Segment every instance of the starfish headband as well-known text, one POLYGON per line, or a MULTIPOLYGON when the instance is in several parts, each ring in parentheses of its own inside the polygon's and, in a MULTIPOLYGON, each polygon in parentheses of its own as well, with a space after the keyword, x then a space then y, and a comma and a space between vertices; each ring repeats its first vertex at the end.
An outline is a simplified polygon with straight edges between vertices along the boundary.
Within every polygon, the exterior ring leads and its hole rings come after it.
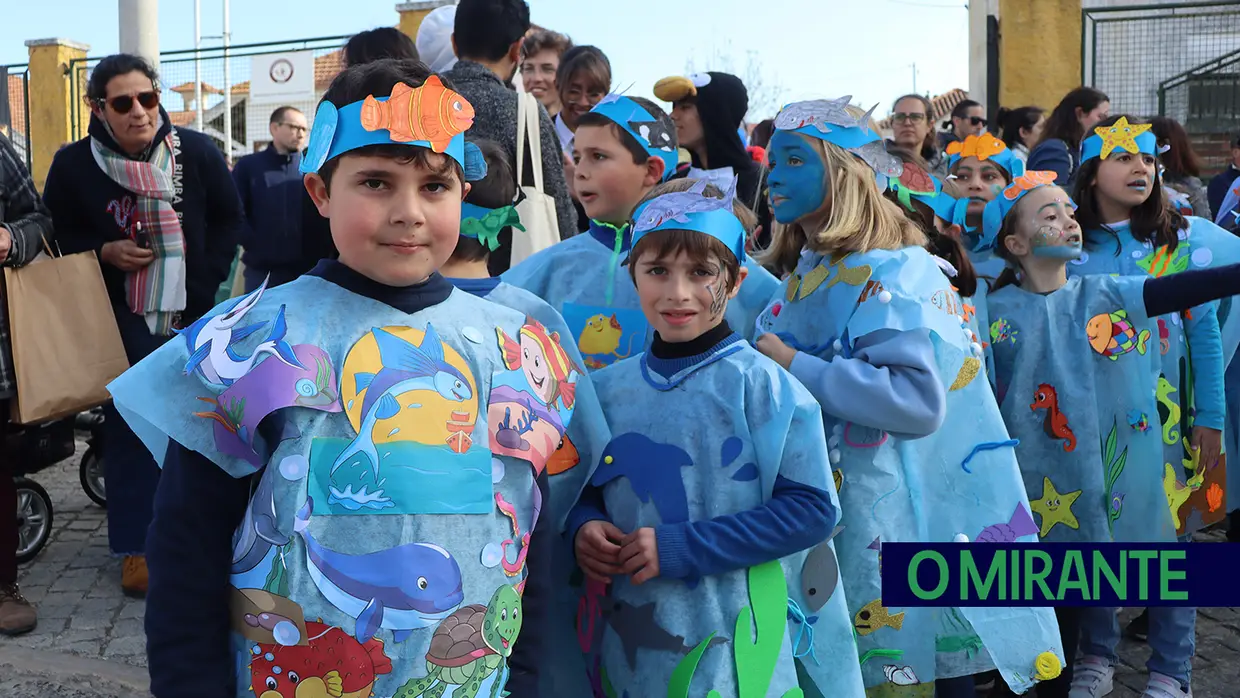
POLYGON ((969 135, 962 141, 956 141, 947 145, 946 152, 949 157, 948 163, 950 169, 966 157, 975 157, 980 161, 990 161, 1002 168, 1013 178, 1021 176, 1025 173, 1025 163, 1018 158, 1007 146, 1003 141, 988 132, 980 135, 969 135))
POLYGON ((744 228, 733 212, 736 184, 735 178, 721 199, 706 194, 707 181, 698 179, 688 191, 669 193, 653 198, 635 211, 632 242, 634 247, 641 238, 650 233, 663 230, 687 230, 701 233, 717 239, 733 252, 739 263, 744 261, 746 236, 744 228))
POLYGON ((865 162, 878 175, 881 187, 891 178, 900 176, 904 166, 899 159, 888 154, 880 136, 868 127, 873 108, 860 117, 853 116, 847 109, 852 96, 845 96, 834 100, 816 100, 793 103, 783 107, 775 119, 774 126, 776 130, 792 132, 822 140, 848 151, 865 162))
POLYGON ((394 85, 389 97, 369 97, 339 108, 324 99, 317 108, 308 146, 299 168, 302 174, 317 173, 326 162, 344 153, 370 145, 395 144, 419 147, 449 156, 462 167, 466 181, 477 181, 486 176, 486 162, 476 144, 466 144, 463 133, 472 126, 475 112, 471 104, 460 95, 444 86, 438 76, 432 75, 421 86, 414 88, 404 83, 394 85))
MULTIPOLYGON (((1000 228, 1004 220, 1021 198, 1032 191, 1047 186, 1055 185, 1056 173, 1048 171, 1030 171, 1016 178, 993 200, 987 203, 983 213, 983 233, 977 249, 986 249, 994 246, 1000 228)), ((1069 197, 1068 203, 1074 210, 1077 206, 1069 197)))
POLYGON ((1126 117, 1120 117, 1113 125, 1104 127, 1096 127, 1093 133, 1082 142, 1081 163, 1096 158, 1106 159, 1116 149, 1135 154, 1146 154, 1154 156, 1159 154, 1156 136, 1151 130, 1152 124, 1129 124, 1126 117))
POLYGON ((462 202, 459 235, 477 240, 493 252, 499 245, 498 234, 504 227, 511 227, 525 233, 526 229, 522 224, 514 203, 497 209, 490 209, 466 202, 462 202))
POLYGON ((635 138, 651 157, 657 157, 665 163, 663 178, 664 182, 675 172, 679 158, 673 132, 661 125, 658 119, 630 98, 613 93, 603 98, 590 112, 602 115, 635 138))

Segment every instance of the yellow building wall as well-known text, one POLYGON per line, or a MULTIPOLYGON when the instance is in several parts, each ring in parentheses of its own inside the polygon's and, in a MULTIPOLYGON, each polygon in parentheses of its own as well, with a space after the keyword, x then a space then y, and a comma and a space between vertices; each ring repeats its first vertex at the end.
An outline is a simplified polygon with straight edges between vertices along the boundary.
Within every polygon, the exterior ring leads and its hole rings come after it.
POLYGON ((430 12, 438 7, 455 4, 454 0, 426 0, 428 1, 399 3, 396 8, 400 16, 399 30, 412 39, 416 40, 418 30, 423 20, 430 12))
MULTIPOLYGON (((85 58, 90 46, 62 39, 46 39, 26 41, 29 54, 29 106, 28 139, 32 160, 32 177, 37 188, 41 191, 53 158, 60 147, 73 139, 74 100, 69 73, 70 61, 85 58)), ((89 110, 84 104, 78 106, 79 133, 85 133, 89 110)), ((85 78, 85 70, 75 70, 78 80, 85 78)), ((85 95, 84 85, 78 94, 85 95)))
POLYGON ((1065 94, 1081 84, 1081 48, 1082 14, 1081 0, 999 0, 999 24, 1000 36, 999 59, 1000 105, 1012 108, 1033 105, 1052 110, 1065 94))

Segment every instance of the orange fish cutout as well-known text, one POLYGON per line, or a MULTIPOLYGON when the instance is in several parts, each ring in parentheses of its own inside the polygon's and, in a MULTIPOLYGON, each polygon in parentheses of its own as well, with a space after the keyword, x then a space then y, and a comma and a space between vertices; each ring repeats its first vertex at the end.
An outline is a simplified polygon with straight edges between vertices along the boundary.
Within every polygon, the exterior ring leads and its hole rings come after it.
POLYGON ((962 158, 973 157, 983 161, 1006 150, 1006 144, 991 134, 985 132, 981 135, 968 135, 964 141, 956 141, 948 145, 946 151, 948 155, 958 155, 962 158))
POLYGON ((392 141, 407 143, 418 141, 429 142, 433 152, 444 153, 452 139, 472 126, 475 115, 474 107, 462 96, 444 86, 438 76, 432 75, 417 89, 403 83, 397 83, 386 101, 381 102, 372 96, 367 96, 363 103, 361 114, 361 124, 366 131, 388 130, 392 141))
POLYGON ((567 435, 564 435, 558 449, 551 454, 546 463, 546 469, 550 477, 571 469, 580 463, 579 453, 567 435))
POLYGON ((1030 171, 1019 177, 1015 178, 1011 184, 1003 190, 1003 195, 1009 200, 1014 200, 1020 196, 1022 192, 1028 191, 1041 186, 1054 184, 1057 174, 1053 172, 1047 171, 1030 171))

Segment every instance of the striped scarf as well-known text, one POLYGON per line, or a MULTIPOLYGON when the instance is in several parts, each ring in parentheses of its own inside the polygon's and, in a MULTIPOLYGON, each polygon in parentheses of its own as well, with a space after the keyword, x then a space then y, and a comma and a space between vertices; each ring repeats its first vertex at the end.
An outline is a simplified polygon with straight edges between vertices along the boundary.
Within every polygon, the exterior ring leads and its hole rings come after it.
POLYGON ((173 132, 168 137, 155 145, 146 161, 136 161, 116 152, 95 138, 91 137, 91 149, 96 163, 115 182, 138 197, 133 220, 141 223, 142 230, 149 234, 150 248, 156 257, 150 265, 126 275, 126 296, 129 307, 134 313, 143 315, 152 334, 159 336, 170 336, 177 317, 186 307, 186 272, 184 235, 178 216, 172 205, 175 193, 173 179, 174 167, 173 147, 177 140, 173 132))

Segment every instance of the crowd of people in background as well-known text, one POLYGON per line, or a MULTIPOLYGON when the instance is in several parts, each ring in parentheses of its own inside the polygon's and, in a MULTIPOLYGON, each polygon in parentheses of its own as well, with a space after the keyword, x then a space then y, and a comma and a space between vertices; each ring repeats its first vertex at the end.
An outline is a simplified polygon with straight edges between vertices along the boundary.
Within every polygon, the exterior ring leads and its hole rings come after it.
MULTIPOLYGON (((771 114, 752 114, 747 86, 735 75, 717 71, 670 76, 648 87, 663 106, 638 98, 614 95, 613 66, 602 48, 575 44, 570 36, 530 25, 528 6, 521 0, 462 0, 459 4, 434 10, 425 18, 415 39, 390 27, 357 33, 344 47, 345 71, 331 89, 386 96, 394 85, 391 75, 409 61, 420 61, 427 76, 437 75, 445 89, 467 101, 474 111, 467 138, 479 144, 493 178, 475 181, 465 203, 485 213, 500 211, 522 199, 515 193, 536 177, 553 204, 557 239, 582 248, 559 247, 523 260, 512 259, 513 236, 523 234, 512 224, 497 227, 492 242, 461 232, 463 248, 443 268, 458 270, 453 279, 503 277, 504 283, 535 294, 572 324, 562 307, 594 291, 564 290, 579 280, 598 284, 606 276, 606 299, 588 307, 610 307, 630 295, 631 312, 645 310, 635 295, 643 286, 632 266, 640 257, 630 221, 638 202, 684 194, 671 179, 708 184, 712 193, 734 197, 743 234, 740 248, 724 247, 709 270, 732 269, 731 283, 719 286, 727 292, 711 305, 713 318, 724 318, 724 305, 742 344, 748 339, 757 347, 747 362, 771 357, 809 390, 796 398, 814 406, 815 421, 823 414, 845 418, 860 407, 839 405, 832 386, 857 384, 863 393, 871 375, 846 375, 837 362, 815 358, 808 344, 797 344, 790 335, 756 332, 765 321, 771 328, 784 321, 769 314, 798 317, 794 297, 801 301, 816 288, 810 281, 816 268, 841 264, 844 254, 867 255, 870 249, 831 246, 820 231, 835 230, 842 220, 869 222, 895 253, 871 259, 876 275, 857 284, 875 283, 882 259, 921 270, 919 257, 906 250, 925 248, 952 268, 953 281, 939 284, 957 293, 969 307, 978 306, 981 317, 965 316, 965 332, 973 335, 960 346, 991 349, 1010 337, 993 311, 1008 297, 998 292, 1010 283, 1042 293, 1084 292, 1067 280, 1084 258, 1064 269, 1064 255, 1053 270, 1031 249, 1039 245, 1079 251, 1083 234, 1093 244, 1086 234, 1104 229, 1118 241, 1116 250, 1174 242, 1177 226, 1201 236, 1211 234, 1213 223, 1235 232, 1240 211, 1233 185, 1240 176, 1240 133, 1230 138, 1230 161, 1221 173, 1209 173, 1183 125, 1165 116, 1127 115, 1124 124, 1147 124, 1155 145, 1131 152, 1123 164, 1140 179, 1151 173, 1157 185, 1141 185, 1142 198, 1125 203, 1125 192, 1111 188, 1111 159, 1094 145, 1100 129, 1114 127, 1125 105, 1113 105, 1105 93, 1085 85, 1069 91, 1056 105, 1004 106, 991 116, 979 102, 963 98, 941 114, 929 96, 908 93, 893 100, 883 126, 885 140, 869 133, 877 127, 852 106, 838 104, 829 113, 831 128, 860 138, 854 143, 837 140, 843 136, 811 132, 771 114), (1058 219, 1055 238, 1031 243, 1036 235, 1005 219, 1024 197, 1044 197, 1058 219), (536 99, 538 141, 522 149, 518 124, 523 102, 520 90, 536 99), (621 102, 648 121, 618 121, 609 108, 621 102), (807 188, 818 192, 812 204, 794 214, 786 209, 807 188), (1041 291, 1028 284, 1044 272, 1065 280, 1041 291), (629 254, 630 270, 638 291, 615 271, 629 254), (891 171, 926 175, 916 185, 891 171), (985 322, 988 292, 997 294, 989 317, 995 324, 985 322), (795 168, 817 161, 819 172, 811 176, 795 168), (787 289, 786 300, 767 305, 782 286, 787 289), (857 210, 831 209, 832 196, 857 210), (874 141, 883 147, 880 155, 867 146, 874 141), (1075 204, 1066 211, 1062 203, 1070 195, 1075 204), (615 137, 599 135, 605 125, 615 137), (495 182, 496 172, 503 172, 501 185, 495 182), (1163 212, 1163 191, 1169 208, 1163 212), (877 175, 882 189, 873 187, 877 175)), ((41 197, 6 139, 0 135, 0 265, 16 267, 29 263, 47 240, 66 254, 89 251, 97 254, 112 307, 130 364, 137 366, 149 356, 169 353, 164 347, 211 312, 219 301, 242 295, 254 297, 308 276, 335 279, 321 260, 345 259, 350 253, 337 245, 343 213, 327 213, 326 192, 319 197, 307 182, 321 174, 325 192, 333 175, 322 163, 311 163, 317 119, 291 106, 280 107, 269 115, 270 145, 231 164, 207 136, 185 127, 174 127, 162 105, 159 77, 145 60, 120 53, 103 59, 93 69, 86 90, 91 117, 87 137, 60 150, 52 164, 41 197)), ((158 528, 180 513, 157 512, 157 492, 198 482, 192 479, 161 486, 161 464, 124 414, 111 404, 105 407, 109 543, 113 553, 124 558, 120 583, 126 594, 144 596, 158 581, 146 563, 149 550, 162 544, 165 556, 176 543, 158 528), (159 543, 150 543, 151 536, 165 536, 159 543)), ((1098 698, 1110 690, 1118 629, 1108 627, 1115 620, 1057 612, 1067 667, 1062 679, 1048 674, 1038 686, 1039 697, 1098 698), (1079 641, 1082 659, 1073 667, 1079 641)), ((153 638, 165 638, 167 645, 152 641, 152 688, 161 696, 186 695, 170 687, 208 679, 202 667, 231 665, 232 659, 224 649, 205 646, 201 654, 188 653, 173 629, 185 598, 152 597, 146 625, 153 638), (201 658, 209 655, 220 660, 213 665, 201 658)), ((1171 678, 1143 694, 1151 698, 1190 698, 1188 666, 1192 656, 1192 609, 1157 609, 1139 618, 1127 632, 1150 640, 1155 656, 1150 667, 1153 675, 1171 678)), ((7 515, 0 515, 0 634, 18 634, 35 628, 36 609, 23 598, 17 586, 17 565, 11 554, 16 534, 7 515)), ((919 382, 914 375, 904 387, 907 395, 874 394, 874 402, 897 411, 924 397, 935 416, 924 430, 890 423, 876 416, 866 425, 885 433, 925 436, 944 428, 943 404, 952 397, 941 385, 919 382)), ((938 369, 921 353, 934 351, 912 340, 896 350, 893 335, 858 346, 850 360, 900 364, 932 377, 938 369)), ((828 495, 817 483, 789 483, 782 469, 768 473, 779 497, 782 488, 795 486, 838 519, 841 504, 846 515, 853 504, 845 490, 828 495)), ((638 556, 650 554, 642 542, 600 526, 587 529, 595 547, 577 548, 579 557, 614 548, 638 556)), ((4 306, 0 303, 0 421, 9 412, 2 400, 11 399, 18 388, 10 379, 4 306)), ((977 671, 963 668, 951 675, 940 675, 936 695, 946 698, 973 694, 977 671)), ((520 329, 516 346, 528 352, 527 338, 554 356, 551 339, 562 336, 531 320, 520 329)), ((852 446, 848 429, 823 435, 820 423, 804 437, 823 440, 822 453, 833 465, 839 460, 840 437, 852 446)), ((625 386, 603 380, 598 387, 605 412, 609 400, 636 399, 625 386)), ((864 589, 868 581, 855 579, 844 573, 849 593, 849 619, 870 599, 853 598, 853 588, 864 589)), ((460 283, 457 287, 496 301, 506 292, 492 285, 460 283)), ((1193 431, 1193 448, 1219 451, 1209 432, 1222 429, 1221 421, 1204 432, 1193 431)), ((369 605, 358 613, 372 614, 370 638, 381 628, 396 628, 383 619, 383 608, 369 605)), ((8 477, 0 477, 0 513, 14 509, 14 500, 8 477)), ((824 333, 815 347, 829 354, 839 351, 839 334, 824 333)), ((295 366, 297 356, 279 354, 281 342, 273 336, 273 358, 295 366)), ((1206 329, 1202 343, 1219 343, 1220 310, 1211 335, 1206 329)), ((714 351, 731 333, 707 334, 715 341, 697 349, 714 351)), ((1127 268, 1098 261, 1098 274, 1122 273, 1127 268)), ((599 499, 588 506, 603 507, 602 481, 591 481, 599 499)), ((209 461, 185 460, 185 467, 215 469, 209 461)), ((1030 490, 1022 505, 1037 510, 1036 491, 1030 490)), ((531 608, 550 602, 530 594, 524 602, 531 608)), ((568 365, 583 361, 573 350, 560 358, 568 365)), ((1098 352, 1126 352, 1122 345, 1104 345, 1098 352)), ((509 687, 521 684, 524 666, 515 671, 509 687)), ((890 668, 912 672, 913 658, 890 668)), ((651 331, 654 345, 667 351, 667 342, 651 331)), ((882 280, 893 289, 902 282, 895 275, 882 280)), ((832 633, 828 617, 819 629, 820 636, 832 633)), ((1004 679, 996 681, 995 696, 1005 695, 1004 679)), ((1221 367, 1213 376, 1221 392, 1224 381, 1221 367)), ((978 633, 984 633, 990 621, 978 617, 978 633)), ((656 554, 657 562, 670 569, 676 564, 656 554)), ((601 563, 596 567, 617 573, 620 567, 601 563)), ((504 360, 518 366, 517 349, 504 360)), ((1017 476, 1016 497, 1026 496, 1017 476)), ((602 313, 589 321, 601 323, 609 321, 602 313)), ((1240 533, 1233 513, 1231 535, 1240 533)), ((887 610, 871 603, 869 614, 887 610)), ((1228 257, 1216 249, 1217 265, 1228 257)), ((619 336, 617 314, 609 317, 619 336)), ((670 360, 687 360, 691 354, 675 355, 670 360)), ((645 375, 651 386, 663 380, 645 375)), ((698 249, 688 242, 678 242, 685 249, 698 249)), ((1194 338, 1192 350, 1204 353, 1194 338)), ((554 379, 566 384, 569 373, 554 379)), ((1201 414, 1196 428, 1206 429, 1201 414)), ((631 383, 644 385, 636 373, 631 383)), ((436 316, 436 326, 448 322, 436 316)))

